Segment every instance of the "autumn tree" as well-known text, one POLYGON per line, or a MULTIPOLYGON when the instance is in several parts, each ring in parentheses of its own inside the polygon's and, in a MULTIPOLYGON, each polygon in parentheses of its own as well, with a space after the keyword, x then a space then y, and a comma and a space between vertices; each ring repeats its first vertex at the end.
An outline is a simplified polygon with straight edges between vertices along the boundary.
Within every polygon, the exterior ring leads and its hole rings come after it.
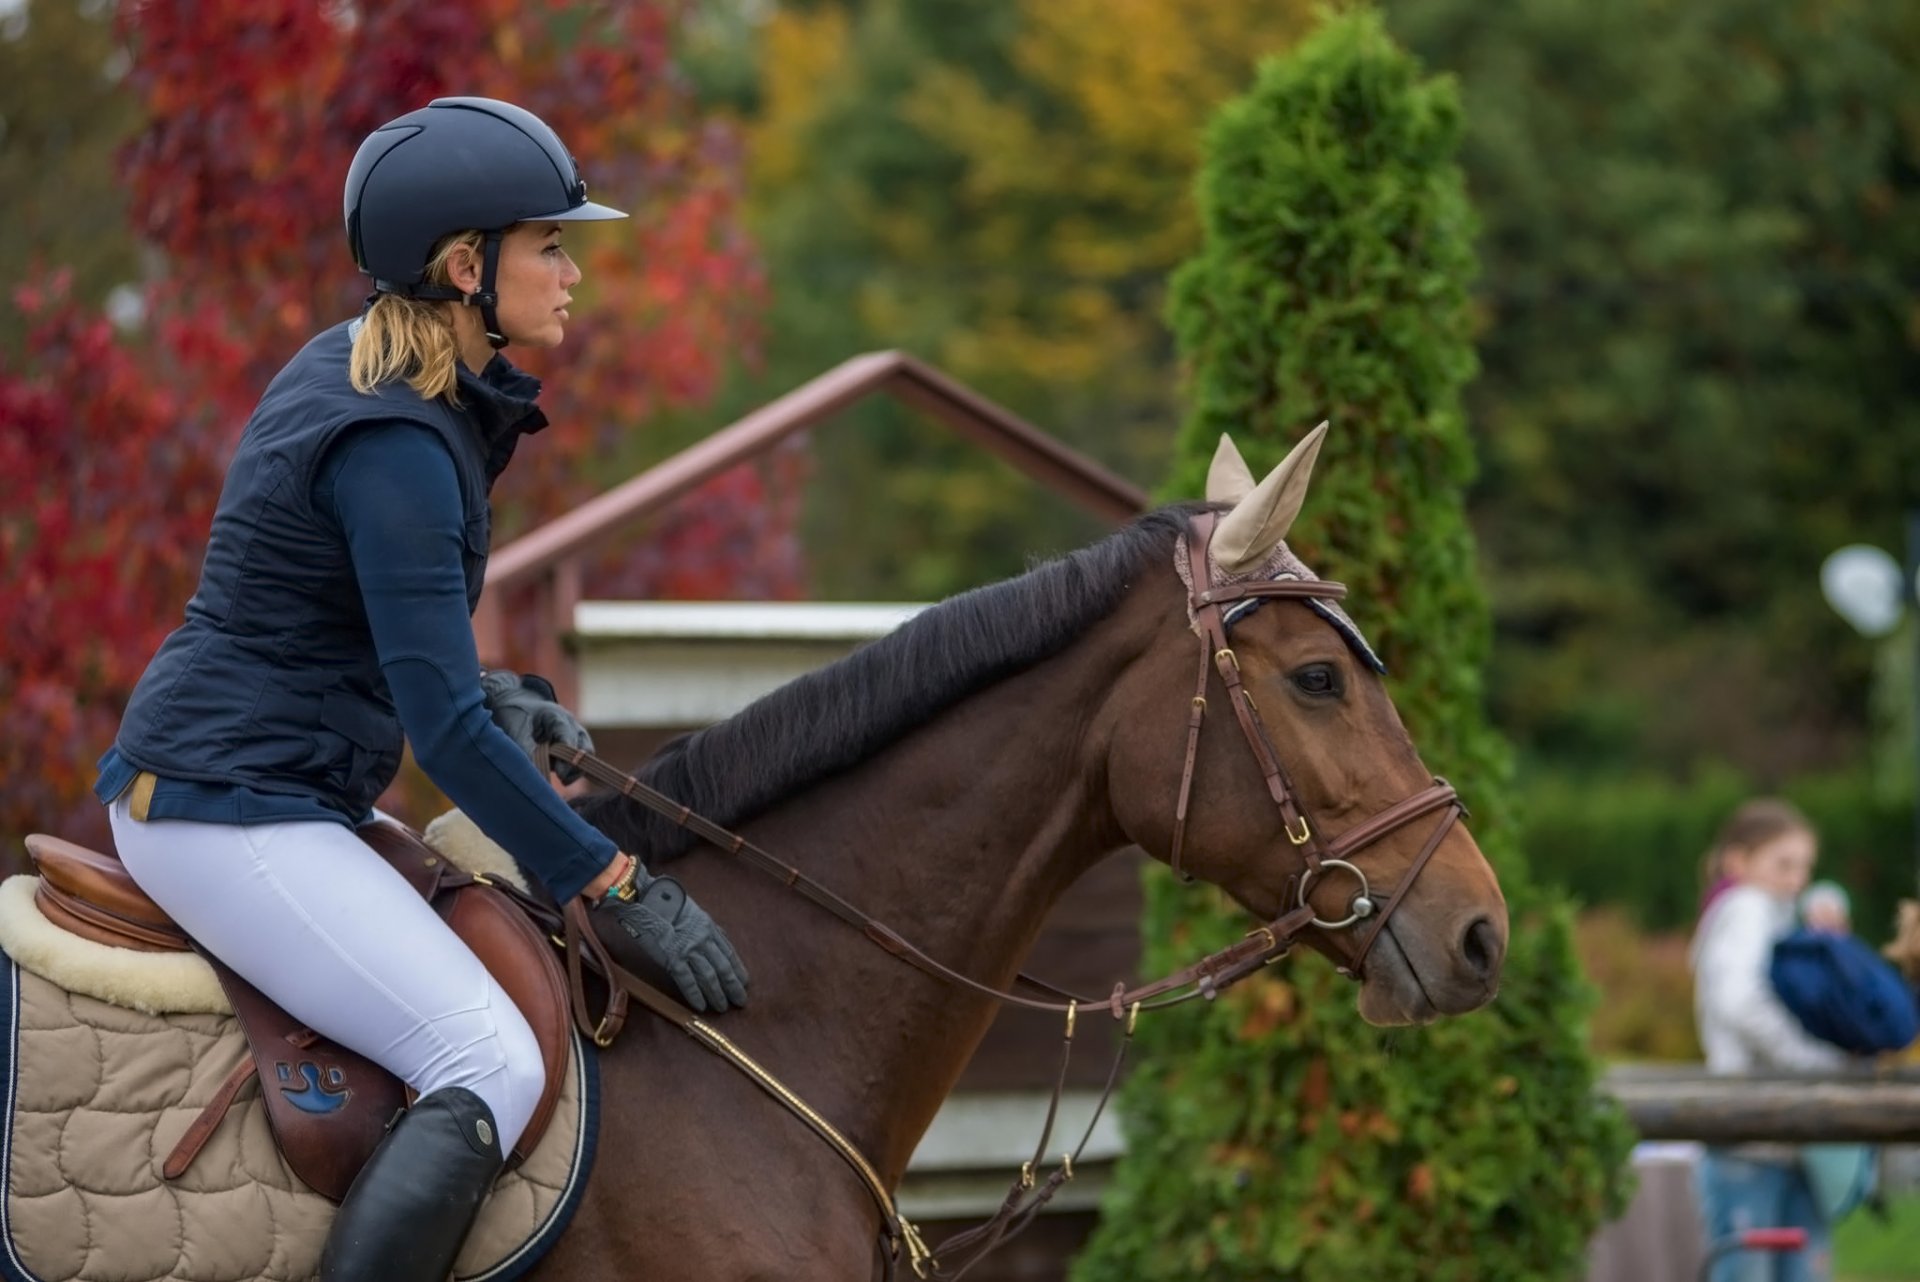
MULTIPOLYGON (((11 623, 0 649, 0 703, 6 731, 0 762, 0 833, 72 822, 130 685, 192 591, 221 467, 263 382, 312 332, 352 313, 367 285, 348 260, 340 220, 341 181, 354 148, 373 127, 439 94, 477 94, 517 100, 552 123, 575 151, 597 196, 635 212, 633 223, 578 237, 585 304, 564 348, 528 363, 548 381, 543 403, 555 423, 509 472, 496 496, 506 534, 563 508, 601 481, 594 468, 657 410, 707 398, 726 362, 753 348, 761 289, 755 257, 739 222, 739 158, 730 132, 705 117, 673 69, 678 0, 580 5, 553 0, 424 0, 352 7, 309 0, 210 0, 190 5, 128 3, 117 14, 130 92, 142 122, 118 163, 133 226, 160 269, 145 285, 145 322, 123 339, 51 272, 32 277, 17 296, 33 328, 24 352, 0 354, 0 552, 0 589, 11 623)), ((722 477, 714 501, 695 500, 664 537, 681 559, 612 557, 598 586, 637 593, 666 572, 724 586, 735 567, 751 564, 766 595, 794 592, 798 551, 758 472, 722 477)))
POLYGON ((0 836, 10 837, 38 826, 100 834, 105 826, 97 807, 76 807, 91 780, 90 765, 111 741, 125 697, 154 649, 175 622, 197 572, 220 475, 221 439, 209 431, 188 388, 156 382, 154 366, 190 361, 197 369, 235 371, 243 362, 239 346, 188 321, 166 321, 141 351, 130 350, 99 311, 75 305, 64 277, 17 290, 13 300, 29 330, 20 374, 0 366, 0 596, 7 624, 0 638, 0 836))

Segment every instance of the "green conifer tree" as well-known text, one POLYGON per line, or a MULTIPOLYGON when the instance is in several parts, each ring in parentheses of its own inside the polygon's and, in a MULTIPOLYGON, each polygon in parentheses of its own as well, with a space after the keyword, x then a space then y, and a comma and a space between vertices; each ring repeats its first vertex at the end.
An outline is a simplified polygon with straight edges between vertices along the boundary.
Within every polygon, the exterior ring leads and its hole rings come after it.
MULTIPOLYGON (((1378 1030, 1358 1018, 1352 990, 1316 957, 1301 955, 1207 1009, 1191 1005, 1142 1021, 1137 1059, 1123 1099, 1129 1151, 1104 1202, 1102 1224, 1074 1270, 1077 1282, 1359 1278, 1536 1282, 1573 1276, 1590 1233, 1622 1203, 1630 1134, 1615 1110, 1599 1102, 1584 1033, 1591 995, 1576 971, 1567 906, 1528 881, 1507 807, 1510 754, 1485 717, 1482 680, 1491 629, 1462 498, 1474 466, 1460 396, 1475 371, 1469 304, 1474 224, 1456 157, 1463 116, 1453 84, 1424 74, 1368 11, 1336 15, 1294 53, 1264 65, 1250 94, 1224 108, 1210 129, 1199 190, 1205 245, 1176 275, 1169 314, 1188 367, 1191 403, 1166 497, 1197 496, 1219 433, 1230 431, 1258 476, 1323 416, 1333 422, 1292 546, 1320 573, 1350 585, 1349 608, 1389 664, 1389 688, 1427 764, 1456 783, 1473 808, 1472 830, 1499 874, 1512 917, 1501 995, 1487 1009, 1423 1029, 1378 1030)), ((1145 924, 1149 972, 1162 973, 1242 933, 1245 916, 1153 869, 1145 924)))

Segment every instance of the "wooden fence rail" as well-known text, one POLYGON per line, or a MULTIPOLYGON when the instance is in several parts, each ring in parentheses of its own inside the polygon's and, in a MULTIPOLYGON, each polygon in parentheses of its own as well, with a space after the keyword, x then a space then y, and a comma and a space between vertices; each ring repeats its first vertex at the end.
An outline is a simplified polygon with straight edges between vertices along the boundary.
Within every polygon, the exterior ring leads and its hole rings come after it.
POLYGON ((1689 1139, 1716 1144, 1751 1142, 1920 1142, 1920 1068, 1801 1076, 1714 1077, 1695 1067, 1619 1067, 1607 1073, 1601 1088, 1619 1102, 1644 1139, 1689 1139))

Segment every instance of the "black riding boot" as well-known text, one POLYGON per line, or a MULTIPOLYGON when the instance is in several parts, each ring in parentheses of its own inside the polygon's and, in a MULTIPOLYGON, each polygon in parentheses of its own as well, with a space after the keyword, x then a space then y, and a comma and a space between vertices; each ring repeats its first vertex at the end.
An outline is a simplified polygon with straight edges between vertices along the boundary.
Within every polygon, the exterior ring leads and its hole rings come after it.
POLYGON ((460 1249, 504 1161, 490 1108, 466 1088, 448 1087, 421 1098, 397 1122, 358 1175, 339 1208, 322 1252, 321 1282, 444 1282, 451 1274, 460 1249))

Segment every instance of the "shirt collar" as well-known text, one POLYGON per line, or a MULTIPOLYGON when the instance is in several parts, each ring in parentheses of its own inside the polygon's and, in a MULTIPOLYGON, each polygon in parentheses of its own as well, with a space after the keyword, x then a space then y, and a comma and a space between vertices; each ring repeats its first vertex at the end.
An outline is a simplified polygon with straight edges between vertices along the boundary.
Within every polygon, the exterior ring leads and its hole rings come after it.
POLYGON ((503 444, 518 436, 536 433, 548 425, 548 420, 536 403, 542 387, 539 379, 515 367, 503 356, 497 353, 477 375, 462 363, 457 367, 456 376, 461 402, 472 416, 484 439, 491 447, 503 444))

